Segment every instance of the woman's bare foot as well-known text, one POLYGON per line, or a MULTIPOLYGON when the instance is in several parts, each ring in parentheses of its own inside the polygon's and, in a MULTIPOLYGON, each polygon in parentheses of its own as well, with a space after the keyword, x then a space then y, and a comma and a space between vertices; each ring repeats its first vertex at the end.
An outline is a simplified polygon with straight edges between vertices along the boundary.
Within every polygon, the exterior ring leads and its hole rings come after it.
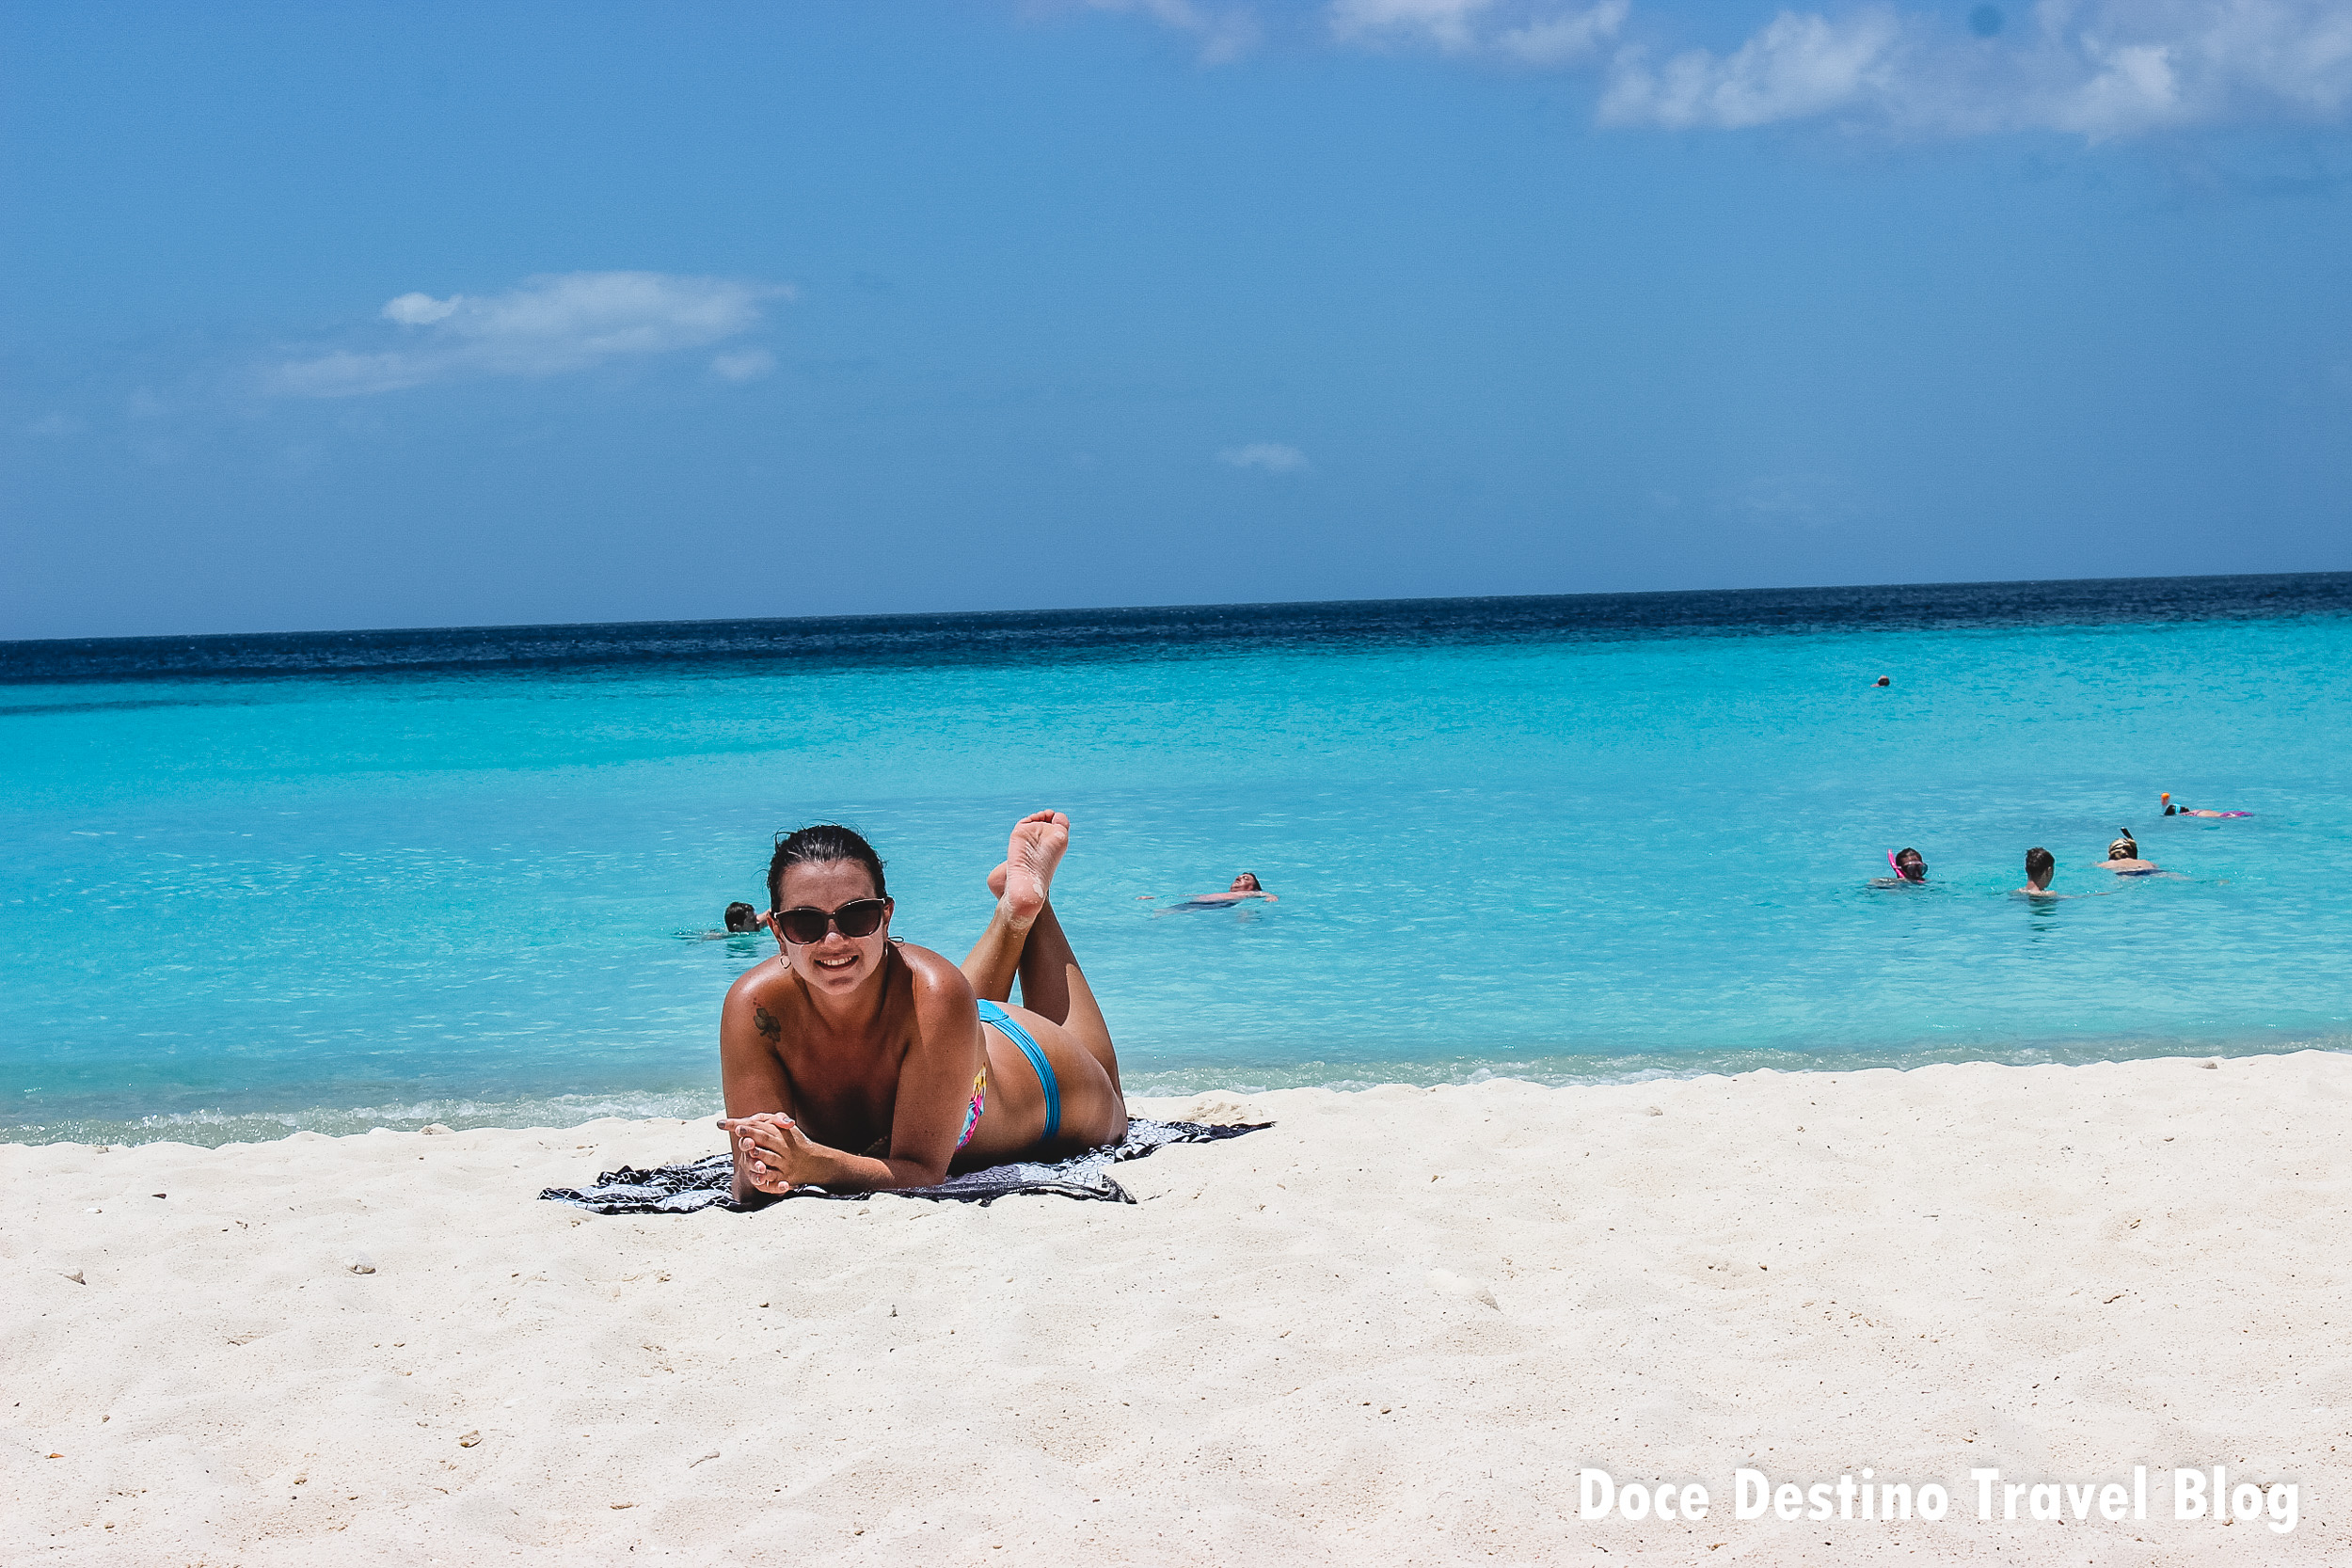
POLYGON ((1043 810, 1025 818, 1012 829, 1006 862, 990 874, 988 886, 998 895, 1004 912, 1015 929, 1025 929, 1033 923, 1049 899, 1051 879, 1069 844, 1070 823, 1066 815, 1043 810))

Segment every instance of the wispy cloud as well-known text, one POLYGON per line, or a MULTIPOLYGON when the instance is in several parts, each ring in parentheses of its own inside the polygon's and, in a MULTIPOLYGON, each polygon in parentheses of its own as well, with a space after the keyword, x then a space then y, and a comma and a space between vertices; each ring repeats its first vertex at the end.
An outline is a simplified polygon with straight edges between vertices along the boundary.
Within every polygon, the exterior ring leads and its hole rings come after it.
MULTIPOLYGON (((704 347, 739 336, 759 324, 763 303, 792 293, 784 286, 639 272, 605 272, 543 276, 503 293, 489 296, 404 294, 385 304, 379 315, 396 330, 389 347, 353 346, 281 359, 266 369, 267 388, 282 395, 326 398, 363 396, 453 379, 485 376, 540 377, 587 370, 619 358, 650 356, 704 347)), ((763 350, 722 356, 712 368, 730 379, 748 380, 773 367, 763 350)))
POLYGON ((1997 5, 1980 3, 1965 18, 1870 8, 1837 16, 1785 11, 1728 54, 1685 51, 1653 69, 1645 54, 1629 50, 1613 61, 1598 111, 1604 124, 1732 129, 1820 117, 1936 135, 2054 129, 2102 141, 2177 128, 2263 120, 2340 121, 2352 107, 2352 0, 2044 0, 2013 17, 1997 5))
POLYGON ((1249 53, 1262 40, 1263 27, 1256 10, 1248 4, 1199 6, 1188 0, 1064 0, 1058 5, 1030 0, 1026 9, 1073 9, 1136 14, 1195 40, 1200 59, 1206 64, 1224 64, 1249 53))
POLYGON ((1331 0, 1327 15, 1331 35, 1340 42, 1371 47, 1424 46, 1456 55, 1486 55, 1544 67, 1565 66, 1588 57, 1616 34, 1629 11, 1629 0, 1603 0, 1588 7, 1512 0, 1331 0))
POLYGON ((1850 483, 1836 476, 1802 473, 1761 476, 1719 496, 1717 513, 1728 519, 1745 523, 1770 532, 1816 531, 1833 528, 1855 519, 1862 510, 1850 483))
POLYGON ((1306 455, 1293 445, 1269 442, 1259 442, 1224 449, 1216 454, 1217 461, 1232 467, 1256 470, 1270 474, 1281 474, 1304 471, 1311 467, 1306 455))
POLYGON ((1730 48, 1674 47, 1675 37, 1709 21, 1704 8, 1670 4, 1633 9, 1629 0, 1244 0, 1215 10, 1185 0, 1063 0, 1063 5, 1141 15, 1200 39, 1204 59, 1235 58, 1266 34, 1317 36, 1337 47, 1386 51, 1420 49, 1454 58, 1597 72, 1597 122, 1622 128, 1735 130, 1812 119, 1931 136, 2057 130, 2104 141, 2183 128, 2271 121, 2340 124, 2352 115, 2352 0, 2015 0, 1923 9, 1879 4, 1784 10, 1730 48))
POLYGON ((728 381, 740 383, 761 378, 772 372, 776 364, 774 355, 762 347, 717 355, 711 361, 710 367, 714 373, 728 381))
POLYGON ((1630 48, 1616 59, 1597 112, 1602 124, 1649 124, 1677 129, 1701 126, 1738 129, 1829 112, 1890 90, 1895 73, 1892 56, 1904 29, 1891 13, 1871 11, 1834 24, 1820 16, 1784 12, 1730 55, 1719 57, 1702 49, 1677 55, 1654 73, 1640 50, 1630 48))

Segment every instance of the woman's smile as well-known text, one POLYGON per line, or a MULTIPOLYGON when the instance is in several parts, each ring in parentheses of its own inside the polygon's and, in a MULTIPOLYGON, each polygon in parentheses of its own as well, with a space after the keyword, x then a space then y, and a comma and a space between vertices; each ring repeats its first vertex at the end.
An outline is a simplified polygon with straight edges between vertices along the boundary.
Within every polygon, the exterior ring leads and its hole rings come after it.
POLYGON ((861 986, 872 966, 866 961, 868 942, 839 939, 837 935, 822 944, 811 944, 799 950, 803 974, 808 982, 830 993, 861 986))

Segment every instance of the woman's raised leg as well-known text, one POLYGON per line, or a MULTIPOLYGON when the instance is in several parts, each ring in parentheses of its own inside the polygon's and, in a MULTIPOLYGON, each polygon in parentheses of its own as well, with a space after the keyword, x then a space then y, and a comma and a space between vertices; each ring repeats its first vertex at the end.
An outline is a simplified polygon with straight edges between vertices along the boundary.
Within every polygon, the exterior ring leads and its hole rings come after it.
POLYGON ((1105 1021, 1050 904, 1042 909, 1031 927, 1018 964, 1024 1006, 1056 1022, 1099 1063, 1108 1076, 1113 1090, 1123 1098, 1116 1053, 1105 1021))
POLYGON ((987 927, 961 967, 977 996, 1001 1003, 1009 1002, 1029 934, 1047 905, 1052 876, 1069 843, 1069 818, 1057 813, 1041 812, 1021 820, 1012 832, 1007 859, 988 876, 988 886, 999 900, 987 927))
POLYGON ((961 966, 977 995, 1001 1003, 1009 1002, 1013 979, 1020 980, 1023 1006, 1061 1025, 1104 1069, 1115 1092, 1121 1092, 1116 1054, 1106 1024, 1049 901, 1051 879, 1069 843, 1069 820, 1059 813, 1039 812, 1018 823, 1012 832, 1006 862, 990 874, 989 885, 999 900, 988 926, 961 966))

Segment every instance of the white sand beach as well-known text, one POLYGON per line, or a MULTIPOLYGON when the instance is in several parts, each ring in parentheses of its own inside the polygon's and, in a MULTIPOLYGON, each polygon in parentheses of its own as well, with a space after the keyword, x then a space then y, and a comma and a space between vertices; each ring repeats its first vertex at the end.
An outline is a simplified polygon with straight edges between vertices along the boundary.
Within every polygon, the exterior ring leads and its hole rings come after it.
POLYGON ((579 1129, 295 1138, 224 1148, 5 1146, 8 1560, 21 1563, 615 1562, 769 1563, 2352 1562, 2352 1056, 2309 1053, 2229 1060, 1723 1077, 1561 1091, 1511 1083, 1138 1102, 1148 1114, 1277 1124, 1231 1142, 1173 1148, 1118 1170, 1135 1206, 1018 1196, 986 1209, 889 1197, 677 1217, 598 1217, 534 1198, 540 1188, 721 1148, 707 1123, 600 1121, 579 1129), (1944 1521, 1734 1519, 1734 1470, 1808 1483, 1858 1473, 1951 1489, 1944 1521), (2127 1481, 2151 1466, 2146 1520, 1977 1521, 1972 1466, 2021 1481, 2127 1481), (2171 1467, 2219 1465, 2237 1482, 2297 1484, 2296 1528, 2172 1518, 2171 1467), (1708 1488, 1705 1521, 1578 1517, 1582 1466, 1708 1488))

